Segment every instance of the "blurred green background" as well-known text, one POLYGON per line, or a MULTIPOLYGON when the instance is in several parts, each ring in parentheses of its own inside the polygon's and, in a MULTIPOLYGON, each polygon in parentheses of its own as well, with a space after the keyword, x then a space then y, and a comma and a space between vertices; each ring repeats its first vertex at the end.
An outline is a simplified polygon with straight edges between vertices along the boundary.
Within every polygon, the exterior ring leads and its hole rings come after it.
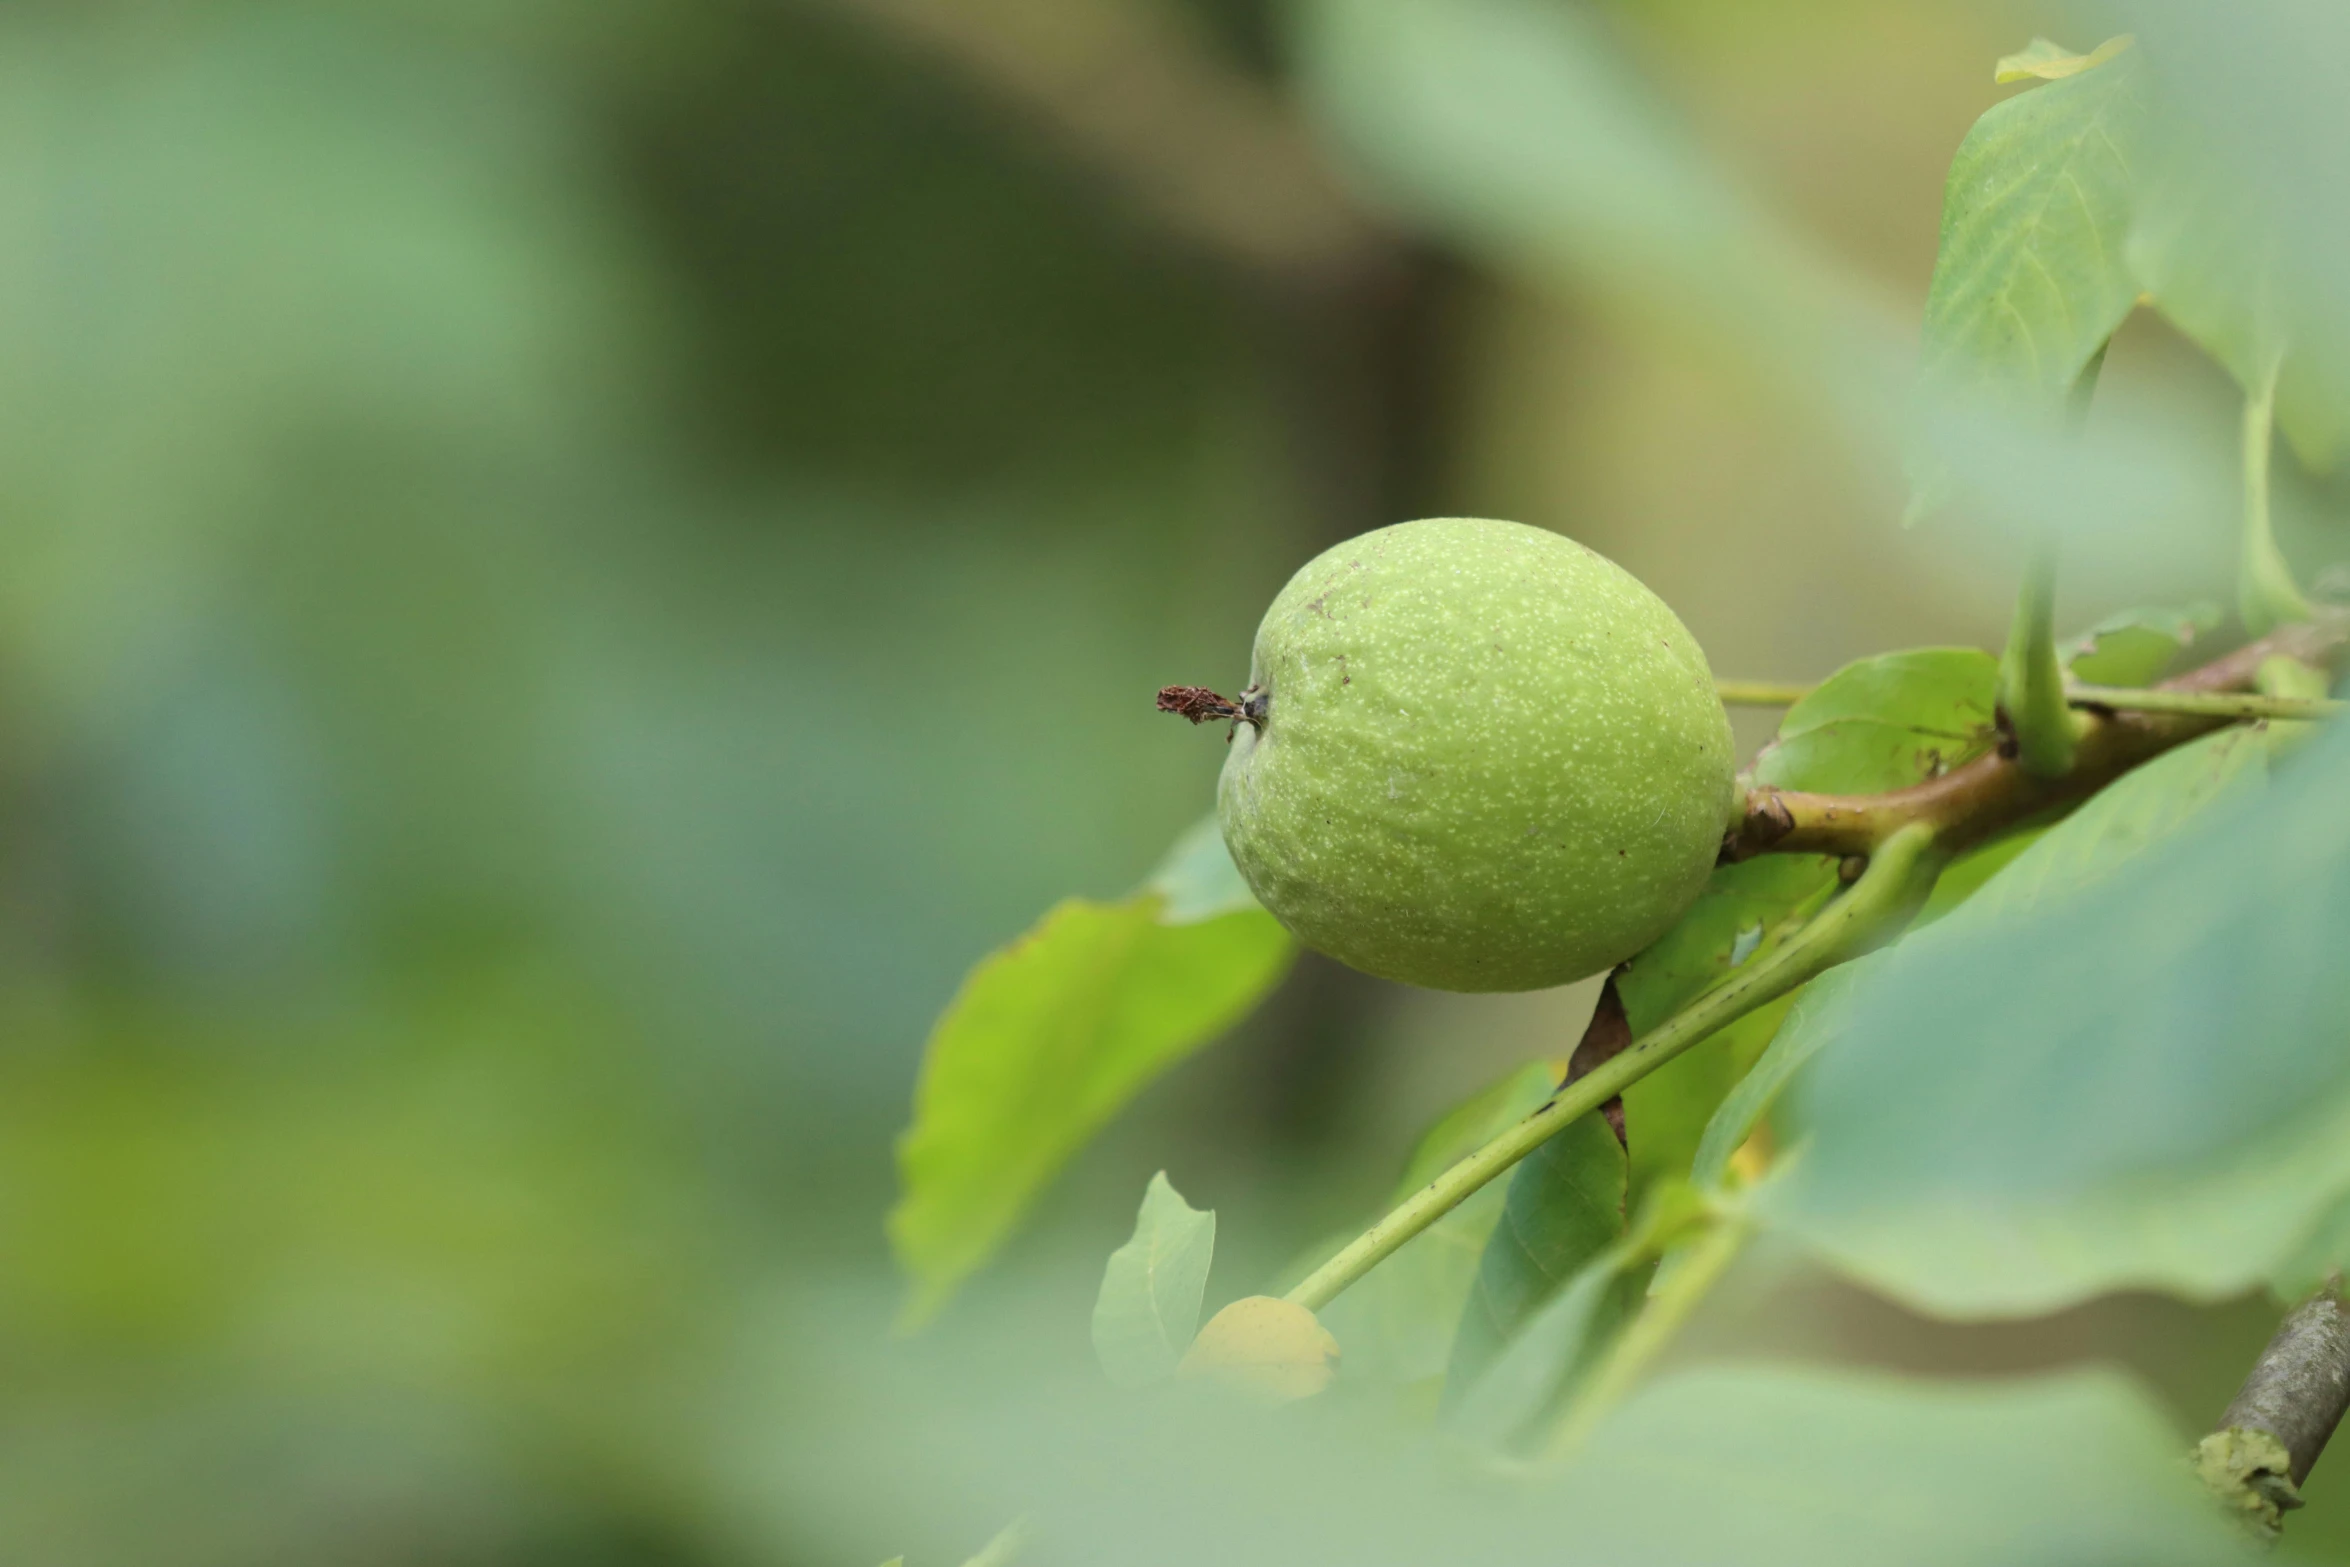
MULTIPOLYGON (((927 1026, 968 964, 1066 892, 1121 893, 1207 805, 1220 748, 1150 709, 1162 682, 1238 683, 1256 615, 1294 566, 1335 538, 1417 514, 1498 514, 1561 529, 1618 559, 1676 606, 1725 676, 1804 680, 1883 647, 2000 639, 2011 580, 1979 545, 1894 529, 1901 496, 1776 387, 1649 302, 1461 254, 1381 213, 1290 95, 1287 13, 1257 0, 605 0, 22 4, 0 19, 0 1377, 0 1559, 33 1563, 787 1563, 896 1551, 886 1497, 848 1524, 810 1519, 763 1464, 825 1420, 841 1364, 887 1357, 889 1161, 927 1026)), ((1471 999, 1408 993, 1307 962, 1267 1014, 1160 1086, 1078 1165, 930 1349, 1010 1312, 1079 1359, 1094 1273, 1157 1167, 1224 1219, 1223 1296, 1383 1190, 1416 1127, 1512 1062, 1568 1046, 1589 993, 1471 999)), ((2047 24, 2017 8, 1625 0, 1598 13, 1633 71, 1747 198, 1791 222, 1907 327, 1924 300, 1949 153, 1991 96, 1989 61, 2047 24)), ((2214 1413, 2273 1318, 2259 1301, 2207 1312, 2135 1300, 1996 1331, 1932 1327, 1801 1271, 1772 1274, 1713 1313, 1696 1344, 1970 1370, 2118 1358, 2157 1378, 2189 1428, 2214 1413)), ((2228 538, 2091 570, 2068 586, 2068 617, 2225 589, 2228 538)), ((2229 384, 2158 326, 2136 323, 2116 348, 2108 386, 2231 421, 2229 384)))

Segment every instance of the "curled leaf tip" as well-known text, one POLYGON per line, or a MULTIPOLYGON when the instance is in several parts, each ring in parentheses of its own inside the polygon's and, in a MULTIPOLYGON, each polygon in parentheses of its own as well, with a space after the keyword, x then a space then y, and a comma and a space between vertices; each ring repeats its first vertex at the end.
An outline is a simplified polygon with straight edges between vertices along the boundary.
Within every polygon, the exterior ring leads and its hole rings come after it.
POLYGON ((2124 34, 2108 40, 2086 54, 2071 52, 2043 37, 2036 37, 2022 50, 2001 58, 1995 66, 1995 82, 2005 84, 2030 79, 2055 80, 2075 75, 2104 63, 2134 44, 2134 35, 2124 34))

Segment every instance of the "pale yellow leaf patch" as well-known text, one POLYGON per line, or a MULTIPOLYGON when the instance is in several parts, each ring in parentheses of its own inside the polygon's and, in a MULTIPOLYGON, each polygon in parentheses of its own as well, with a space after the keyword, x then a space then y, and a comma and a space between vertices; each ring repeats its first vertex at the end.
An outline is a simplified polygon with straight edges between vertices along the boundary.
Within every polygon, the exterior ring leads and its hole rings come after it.
POLYGON ((1224 1306, 1199 1332, 1178 1369, 1181 1376, 1201 1378, 1266 1403, 1284 1403, 1318 1394, 1333 1380, 1340 1345, 1309 1309, 1281 1298, 1253 1295, 1224 1306))

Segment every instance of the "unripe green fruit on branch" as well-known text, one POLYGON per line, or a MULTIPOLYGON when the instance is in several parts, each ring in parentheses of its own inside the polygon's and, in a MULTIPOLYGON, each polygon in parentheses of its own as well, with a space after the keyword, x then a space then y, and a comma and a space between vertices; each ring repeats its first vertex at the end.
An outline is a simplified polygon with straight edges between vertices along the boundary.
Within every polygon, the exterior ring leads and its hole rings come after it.
POLYGON ((1713 866, 1735 795, 1731 732, 1703 653, 1672 611, 1627 572, 1568 538, 1512 522, 1451 518, 1408 522, 1356 537, 1307 563, 1278 595, 1257 632, 1250 690, 1234 703, 1195 688, 1168 688, 1161 705, 1192 717, 1234 720, 1219 790, 1220 823, 1233 859, 1262 903, 1306 943, 1373 975, 1454 991, 1515 991, 1564 984, 1611 967, 1662 934, 1694 900, 1713 866))

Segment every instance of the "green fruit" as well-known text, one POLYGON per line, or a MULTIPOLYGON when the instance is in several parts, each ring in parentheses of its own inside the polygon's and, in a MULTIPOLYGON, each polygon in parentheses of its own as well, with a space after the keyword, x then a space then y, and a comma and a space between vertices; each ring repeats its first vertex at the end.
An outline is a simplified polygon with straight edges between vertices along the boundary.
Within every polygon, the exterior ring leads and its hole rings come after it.
POLYGON ((1567 983, 1611 967, 1662 934, 1698 894, 1715 860, 1734 797, 1731 732, 1703 652, 1671 611, 1628 573, 1569 538, 1508 521, 1452 518, 1410 522, 1370 532, 1322 554, 1299 571, 1277 597, 1256 634, 1248 721, 1237 723, 1218 791, 1221 828, 1234 860, 1261 902, 1306 943, 1373 975, 1459 992, 1525 990, 1567 983))

